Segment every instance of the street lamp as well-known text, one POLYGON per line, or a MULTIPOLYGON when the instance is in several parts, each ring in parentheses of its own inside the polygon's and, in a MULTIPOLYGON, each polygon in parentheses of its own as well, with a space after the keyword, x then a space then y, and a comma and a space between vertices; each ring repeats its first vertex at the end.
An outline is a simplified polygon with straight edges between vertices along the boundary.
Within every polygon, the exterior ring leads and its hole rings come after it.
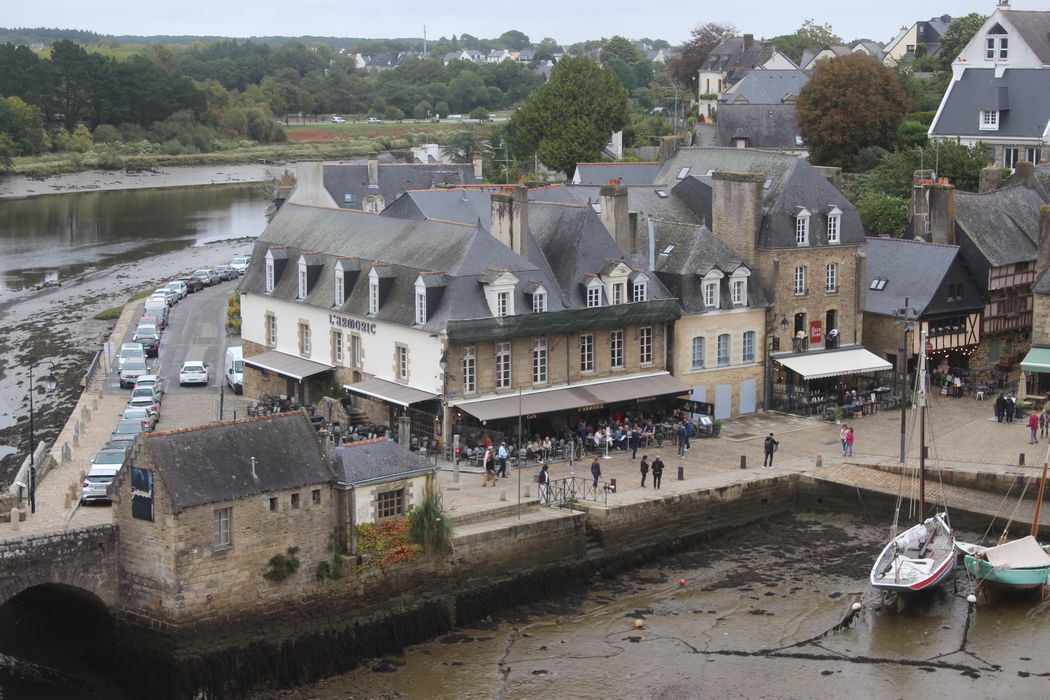
POLYGON ((439 360, 439 365, 441 372, 441 385, 442 389, 441 402, 441 415, 440 419, 442 432, 442 438, 443 444, 451 444, 449 455, 453 464, 453 479, 454 483, 459 483, 460 478, 459 469, 459 465, 457 457, 454 453, 455 445, 448 442, 450 437, 448 433, 447 417, 448 413, 447 406, 447 394, 448 368, 449 362, 447 350, 443 350, 442 355, 439 360))
POLYGON ((901 414, 900 437, 900 462, 904 465, 906 448, 906 408, 907 404, 903 397, 907 387, 908 333, 914 329, 914 323, 918 316, 918 310, 908 306, 908 297, 905 297, 905 305, 898 310, 899 314, 896 324, 902 329, 903 335, 899 364, 899 371, 895 377, 895 381, 899 376, 900 384, 901 414))
MULTIPOLYGON (((36 500, 35 496, 36 486, 35 446, 34 423, 34 407, 33 396, 35 389, 34 385, 33 372, 34 367, 44 364, 44 360, 36 363, 31 362, 28 367, 29 373, 29 418, 30 458, 29 491, 30 507, 31 513, 36 514, 36 500)), ((57 381, 54 375, 54 363, 49 361, 49 373, 43 379, 45 391, 50 392, 56 388, 57 381)))
POLYGON ((768 338, 767 349, 765 358, 766 370, 765 395, 766 399, 765 404, 765 410, 771 410, 773 407, 773 363, 771 355, 774 350, 779 350, 779 338, 777 334, 777 325, 782 333, 788 329, 789 323, 787 316, 779 314, 773 313, 773 321, 767 334, 768 338), (779 325, 776 320, 780 315, 779 325))

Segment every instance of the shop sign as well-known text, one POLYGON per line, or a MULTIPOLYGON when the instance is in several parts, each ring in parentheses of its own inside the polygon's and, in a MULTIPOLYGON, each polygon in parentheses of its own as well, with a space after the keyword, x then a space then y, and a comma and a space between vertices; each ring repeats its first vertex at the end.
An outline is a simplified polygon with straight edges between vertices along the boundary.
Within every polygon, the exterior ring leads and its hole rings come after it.
POLYGON ((594 404, 581 407, 577 410, 581 412, 587 412, 596 411, 604 409, 604 404, 594 404))
POLYGON ((643 403, 655 401, 656 396, 648 396, 650 397, 645 397, 636 399, 636 402, 640 404, 643 403))
POLYGON ((818 320, 810 321, 810 326, 809 335, 811 344, 817 344, 822 342, 823 338, 822 321, 818 320))
POLYGON ((682 399, 678 399, 678 408, 684 412, 710 416, 714 415, 714 404, 705 402, 682 399))
POLYGON ((376 335, 377 324, 373 321, 358 319, 338 314, 329 314, 330 322, 330 326, 376 335))

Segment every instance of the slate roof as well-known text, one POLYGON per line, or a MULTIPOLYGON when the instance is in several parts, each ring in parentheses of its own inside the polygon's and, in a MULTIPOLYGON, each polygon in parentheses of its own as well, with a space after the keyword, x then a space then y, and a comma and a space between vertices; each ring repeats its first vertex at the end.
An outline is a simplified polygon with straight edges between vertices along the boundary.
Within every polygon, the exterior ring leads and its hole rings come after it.
POLYGON ((1022 137, 1027 138, 1040 138, 1044 133, 1050 120, 1050 69, 1006 69, 1000 78, 995 78, 995 68, 966 68, 959 80, 953 81, 930 131, 932 136, 966 136, 996 138, 1022 137), (999 110, 999 128, 995 131, 981 131, 979 127, 981 110, 999 110), (1005 111, 1002 105, 1004 97, 1008 107, 1005 111))
MULTIPOLYGON (((920 310, 920 317, 935 301, 935 295, 942 286, 953 265, 963 265, 959 246, 943 245, 914 240, 874 237, 869 239, 865 249, 867 257, 867 271, 865 303, 865 313, 895 316, 905 306, 920 310), (882 290, 871 289, 872 281, 886 280, 882 290)), ((952 303, 962 312, 983 309, 981 292, 967 275, 962 301, 952 303)))
POLYGON ((1044 65, 1050 65, 1050 12, 1044 11, 1000 10, 1005 18, 1014 26, 1023 39, 1044 65))
POLYGON ((176 513, 194 506, 231 501, 252 496, 330 482, 333 477, 314 428, 303 413, 295 412, 174 431, 145 433, 141 436, 171 497, 176 513), (256 458, 255 469, 257 479, 252 476, 251 457, 256 458))
POLYGON ((990 265, 999 266, 1019 262, 1036 260, 1039 228, 1039 209, 1045 203, 1036 191, 1017 184, 986 194, 955 192, 956 224, 973 243, 990 265))
POLYGON ((864 40, 855 43, 853 48, 856 49, 858 45, 865 48, 869 54, 881 60, 884 54, 884 50, 876 42, 864 40))
POLYGON ((753 40, 750 47, 745 50, 745 37, 730 37, 722 42, 711 51, 701 70, 719 71, 726 74, 726 82, 731 85, 738 81, 751 70, 765 62, 772 54, 772 48, 765 45, 761 41, 753 40))
POLYGON ((796 119, 795 104, 742 104, 730 103, 719 105, 716 127, 716 145, 724 147, 735 146, 735 139, 747 139, 747 147, 754 148, 784 150, 805 150, 799 140, 800 132, 796 119))
POLYGON ((383 438, 352 443, 331 450, 332 464, 339 485, 357 486, 367 483, 389 481, 436 472, 439 468, 426 458, 407 449, 394 441, 383 438))
MULTIPOLYGON (((786 96, 791 95, 796 97, 811 77, 805 70, 756 70, 749 73, 724 93, 720 101, 724 103, 733 103, 745 101, 749 104, 781 104, 786 96)), ((720 105, 718 119, 722 118, 722 109, 720 105)))
POLYGON ((612 179, 619 179, 622 185, 640 185, 651 184, 656 175, 660 171, 661 164, 656 162, 603 162, 601 163, 578 163, 573 180, 573 184, 598 185, 605 185, 612 179))
POLYGON ((388 205, 401 194, 410 190, 426 189, 442 186, 454 186, 475 183, 473 164, 393 163, 380 162, 378 172, 378 188, 369 188, 367 161, 363 163, 337 164, 325 164, 323 170, 324 187, 340 207, 361 210, 364 197, 374 193, 380 193, 388 205), (346 202, 345 194, 352 194, 353 202, 346 202))
POLYGON ((1039 294, 1050 294, 1050 268, 1046 269, 1036 279, 1035 283, 1033 284, 1032 291, 1039 294))

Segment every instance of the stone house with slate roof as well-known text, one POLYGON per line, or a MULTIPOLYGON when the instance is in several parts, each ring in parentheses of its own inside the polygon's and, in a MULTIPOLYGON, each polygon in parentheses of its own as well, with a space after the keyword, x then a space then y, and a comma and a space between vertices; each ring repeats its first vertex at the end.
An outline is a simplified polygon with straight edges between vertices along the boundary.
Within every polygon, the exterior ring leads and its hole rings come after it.
POLYGON ((722 42, 712 50, 698 72, 698 98, 701 114, 708 116, 714 115, 718 101, 729 87, 735 84, 755 68, 763 68, 769 70, 798 69, 798 66, 772 46, 755 40, 753 34, 745 34, 740 37, 730 37, 722 42))
POLYGON ((799 131, 795 114, 795 104, 799 92, 809 80, 809 73, 802 70, 753 70, 725 92, 719 103, 715 134, 715 145, 725 147, 779 150, 805 155, 807 151, 799 131))
POLYGON ((303 585, 312 583, 317 565, 332 556, 332 534, 336 521, 335 478, 318 436, 304 413, 295 412, 166 432, 145 433, 136 441, 113 486, 114 520, 120 531, 119 563, 121 602, 141 622, 164 629, 214 623, 260 607, 277 606, 301 597, 303 585), (263 578, 272 557, 286 554, 290 547, 298 547, 299 568, 293 582, 277 583, 263 578))
POLYGON ((432 163, 403 163, 381 162, 377 155, 371 154, 365 163, 338 163, 313 164, 314 169, 321 167, 323 188, 319 188, 310 183, 309 187, 323 200, 317 203, 321 206, 329 206, 378 213, 406 191, 477 184, 482 182, 482 162, 479 157, 471 164, 432 163))
POLYGON ((1045 394, 1050 392, 1050 205, 1045 205, 1040 208, 1038 253, 1035 272, 1036 278, 1032 288, 1033 296, 1033 327, 1031 340, 1032 346, 1021 362, 1022 370, 1030 373, 1029 389, 1031 393, 1045 394))

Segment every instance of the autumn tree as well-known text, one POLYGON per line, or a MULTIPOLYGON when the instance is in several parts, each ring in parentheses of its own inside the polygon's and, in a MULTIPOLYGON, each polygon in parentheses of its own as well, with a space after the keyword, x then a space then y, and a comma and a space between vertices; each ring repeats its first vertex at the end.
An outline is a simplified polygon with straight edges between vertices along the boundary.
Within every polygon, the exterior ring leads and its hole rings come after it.
POLYGON ((698 88, 698 72, 712 50, 718 46, 722 41, 735 35, 737 29, 734 25, 715 22, 709 22, 694 28, 691 32, 691 38, 683 46, 682 51, 671 59, 670 66, 671 78, 680 85, 688 89, 695 94, 698 88))
POLYGON ((564 57, 554 68, 550 81, 533 91, 520 109, 514 114, 508 134, 512 138, 515 154, 520 158, 526 158, 535 153, 546 166, 571 176, 577 162, 597 160, 612 133, 625 128, 628 112, 628 93, 615 75, 586 57, 564 57))
POLYGON ((797 100, 796 115, 800 130, 815 164, 851 168, 855 154, 861 149, 870 146, 880 146, 889 150, 898 142, 900 124, 912 104, 893 72, 876 59, 858 52, 818 62, 812 78, 800 92, 797 100))

